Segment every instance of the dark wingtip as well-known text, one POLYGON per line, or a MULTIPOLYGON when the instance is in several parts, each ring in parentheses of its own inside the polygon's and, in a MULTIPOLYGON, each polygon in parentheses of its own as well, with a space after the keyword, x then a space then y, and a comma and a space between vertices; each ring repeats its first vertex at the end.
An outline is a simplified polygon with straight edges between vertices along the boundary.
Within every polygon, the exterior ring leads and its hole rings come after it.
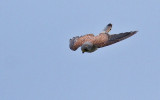
POLYGON ((132 34, 135 34, 139 31, 131 31, 132 34))
POLYGON ((133 31, 131 32, 137 33, 139 31, 133 31))
POLYGON ((106 26, 111 26, 112 28, 112 24, 110 23, 106 26))

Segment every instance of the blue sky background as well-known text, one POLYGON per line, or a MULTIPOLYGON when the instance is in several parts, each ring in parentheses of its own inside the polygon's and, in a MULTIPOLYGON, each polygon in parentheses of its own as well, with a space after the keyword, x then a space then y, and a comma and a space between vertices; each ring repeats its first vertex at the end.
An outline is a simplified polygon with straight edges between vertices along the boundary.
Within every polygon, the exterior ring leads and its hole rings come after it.
POLYGON ((4 0, 0 0, 0 100, 160 100, 160 30, 160 0, 78 0, 4 0), (100 49, 93 53, 89 53, 82 54, 80 50, 72 51, 69 48, 69 39, 73 37, 90 33, 99 34, 108 23, 112 23, 113 27, 110 33, 113 34, 122 32, 138 30, 139 32, 130 38, 116 44, 100 49))

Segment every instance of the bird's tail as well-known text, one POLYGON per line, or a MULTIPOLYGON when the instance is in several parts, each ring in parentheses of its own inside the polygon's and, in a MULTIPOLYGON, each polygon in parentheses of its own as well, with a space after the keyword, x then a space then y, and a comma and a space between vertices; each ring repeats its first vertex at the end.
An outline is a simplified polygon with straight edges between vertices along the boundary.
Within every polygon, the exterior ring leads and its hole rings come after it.
POLYGON ((77 37, 73 37, 73 38, 69 40, 69 45, 70 49, 75 51, 77 48, 74 48, 74 44, 79 37, 80 36, 75 36, 77 37))

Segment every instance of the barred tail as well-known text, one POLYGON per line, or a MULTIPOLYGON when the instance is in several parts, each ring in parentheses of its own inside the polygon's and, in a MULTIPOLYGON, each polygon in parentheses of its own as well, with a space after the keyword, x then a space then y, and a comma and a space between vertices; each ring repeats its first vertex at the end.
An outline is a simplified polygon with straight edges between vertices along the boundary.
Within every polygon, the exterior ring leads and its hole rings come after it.
POLYGON ((70 49, 74 51, 78 48, 76 48, 75 49, 74 44, 79 37, 80 36, 75 36, 77 37, 72 37, 74 38, 70 39, 69 44, 70 49))

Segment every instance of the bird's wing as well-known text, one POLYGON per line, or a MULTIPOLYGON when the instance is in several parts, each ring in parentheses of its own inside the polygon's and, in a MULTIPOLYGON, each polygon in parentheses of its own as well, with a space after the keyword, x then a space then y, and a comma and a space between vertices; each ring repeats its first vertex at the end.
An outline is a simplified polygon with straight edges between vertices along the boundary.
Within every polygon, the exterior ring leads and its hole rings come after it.
POLYGON ((100 33, 99 35, 95 36, 93 34, 89 34, 82 36, 72 37, 74 38, 70 39, 70 49, 75 51, 76 50, 86 42, 90 42, 91 43, 98 48, 99 48, 113 44, 125 39, 135 34, 137 31, 130 31, 132 32, 128 32, 116 34, 108 35, 110 34, 100 33))
MULTIPOLYGON (((104 46, 106 46, 116 43, 125 39, 137 33, 137 31, 130 31, 132 32, 128 32, 116 34, 109 35, 109 39, 108 40, 105 44, 104 46)), ((103 47, 103 46, 102 45, 102 47, 103 47)))
POLYGON ((83 36, 78 36, 74 37, 71 39, 70 39, 69 43, 70 41, 70 46, 69 44, 70 49, 75 51, 76 50, 83 44, 86 42, 91 42, 91 44, 94 39, 94 35, 92 34, 88 34, 83 36))

